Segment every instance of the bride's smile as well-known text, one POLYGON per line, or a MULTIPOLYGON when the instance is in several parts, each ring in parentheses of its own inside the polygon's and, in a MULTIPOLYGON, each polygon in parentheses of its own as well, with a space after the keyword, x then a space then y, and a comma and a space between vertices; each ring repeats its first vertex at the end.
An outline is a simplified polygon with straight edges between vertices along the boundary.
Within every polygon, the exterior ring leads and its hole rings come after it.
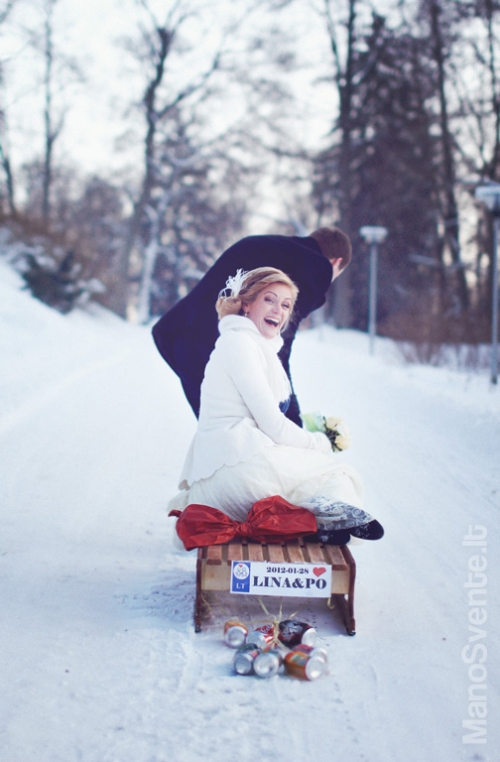
POLYGON ((278 283, 260 293, 256 299, 251 303, 245 304, 244 309, 245 315, 252 320, 262 335, 268 338, 273 338, 281 333, 281 331, 289 319, 291 314, 293 300, 292 291, 287 285, 278 283))

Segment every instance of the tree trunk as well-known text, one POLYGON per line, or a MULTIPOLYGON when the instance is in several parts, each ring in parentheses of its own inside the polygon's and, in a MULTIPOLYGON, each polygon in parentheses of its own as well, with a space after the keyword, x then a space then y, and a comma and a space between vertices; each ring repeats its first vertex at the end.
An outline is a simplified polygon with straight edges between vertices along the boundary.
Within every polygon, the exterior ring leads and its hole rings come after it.
POLYGON ((135 246, 138 246, 143 254, 143 262, 140 279, 138 312, 140 322, 145 322, 149 317, 149 308, 150 292, 154 262, 149 261, 154 254, 155 260, 157 248, 153 247, 154 236, 150 230, 146 241, 141 229, 145 220, 146 212, 151 200, 151 193, 154 186, 155 148, 155 139, 158 125, 159 117, 156 101, 157 92, 163 80, 165 69, 165 62, 168 56, 173 36, 172 31, 160 26, 156 31, 159 44, 157 52, 154 74, 145 91, 142 102, 145 110, 146 122, 146 133, 144 143, 144 176, 140 195, 135 205, 130 224, 130 229, 127 244, 125 248, 125 257, 128 264, 135 246))
MULTIPOLYGON (((437 0, 432 0, 430 7, 431 29, 434 59, 437 65, 438 79, 438 90, 440 106, 440 119, 442 154, 442 169, 444 181, 444 220, 445 230, 444 235, 450 251, 453 263, 459 265, 461 264, 461 259, 459 237, 460 232, 458 210, 455 193, 455 171, 453 155, 453 139, 449 127, 448 109, 445 88, 445 72, 444 45, 441 32, 440 21, 441 8, 437 0)), ((457 294, 462 309, 467 309, 469 305, 469 297, 464 268, 459 266, 456 270, 457 294)))
MULTIPOLYGON (((0 135, 0 161, 4 171, 7 193, 7 198, 9 207, 9 211, 13 218, 17 216, 17 210, 15 202, 14 179, 10 159, 4 148, 3 141, 3 135, 0 135)), ((2 118, 3 114, 0 114, 0 118, 2 118)))
POLYGON ((52 20, 54 0, 48 0, 46 6, 46 14, 44 36, 45 73, 44 82, 44 94, 45 98, 44 107, 44 128, 45 138, 43 171, 42 188, 42 218, 47 228, 49 226, 50 210, 50 195, 52 176, 52 162, 53 146, 55 138, 52 125, 52 78, 53 56, 52 25, 52 20))
POLYGON ((145 249, 144 254, 142 271, 138 302, 138 323, 145 324, 149 321, 150 313, 150 296, 154 270, 158 251, 158 242, 156 237, 152 237, 145 249))
MULTIPOLYGON (((351 226, 352 172, 352 126, 353 70, 354 35, 356 14, 356 0, 349 0, 349 14, 347 24, 347 46, 345 67, 341 65, 340 52, 337 43, 335 31, 335 24, 331 12, 330 0, 325 0, 325 15, 327 22, 330 39, 330 44, 335 67, 335 78, 340 104, 339 124, 341 136, 341 146, 339 158, 339 176, 338 180, 339 194, 338 207, 339 219, 339 227, 351 238, 353 233, 351 226)), ((348 268, 341 278, 336 280, 332 289, 327 311, 333 316, 333 321, 337 327, 349 327, 352 323, 350 273, 348 268)))
POLYGON ((499 177, 500 147, 500 96, 498 90, 498 84, 496 54, 496 46, 493 28, 493 15, 494 9, 492 0, 485 0, 485 7, 487 19, 488 45, 489 59, 488 63, 489 67, 491 81, 492 101, 495 128, 494 131, 494 142, 488 175, 493 180, 498 181, 499 177))

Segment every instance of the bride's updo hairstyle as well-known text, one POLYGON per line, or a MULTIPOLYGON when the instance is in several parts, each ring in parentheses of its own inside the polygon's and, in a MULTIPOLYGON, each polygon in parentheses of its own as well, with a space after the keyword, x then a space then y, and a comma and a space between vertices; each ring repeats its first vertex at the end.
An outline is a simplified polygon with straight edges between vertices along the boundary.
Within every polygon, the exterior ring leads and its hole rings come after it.
POLYGON ((287 285, 292 291, 292 308, 288 319, 284 326, 285 328, 293 314, 293 309, 299 292, 298 288, 288 275, 278 269, 270 267, 262 267, 246 272, 239 270, 236 275, 229 278, 216 303, 216 309, 219 320, 229 315, 243 315, 243 304, 248 304, 254 302, 262 291, 275 284, 287 285))

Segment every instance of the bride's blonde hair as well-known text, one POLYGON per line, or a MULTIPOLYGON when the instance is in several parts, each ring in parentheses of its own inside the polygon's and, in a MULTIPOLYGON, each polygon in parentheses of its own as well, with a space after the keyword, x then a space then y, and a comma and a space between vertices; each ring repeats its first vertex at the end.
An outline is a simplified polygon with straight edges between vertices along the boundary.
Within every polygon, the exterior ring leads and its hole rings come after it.
POLYGON ((243 315, 243 303, 253 303, 263 290, 274 284, 280 284, 288 286, 292 293, 292 308, 288 319, 284 326, 285 328, 292 316, 294 306, 298 295, 299 289, 287 274, 278 269, 270 267, 260 267, 243 274, 236 292, 231 286, 238 280, 232 278, 228 280, 228 286, 225 291, 231 290, 230 295, 220 295, 216 303, 216 309, 219 320, 229 315, 243 315))

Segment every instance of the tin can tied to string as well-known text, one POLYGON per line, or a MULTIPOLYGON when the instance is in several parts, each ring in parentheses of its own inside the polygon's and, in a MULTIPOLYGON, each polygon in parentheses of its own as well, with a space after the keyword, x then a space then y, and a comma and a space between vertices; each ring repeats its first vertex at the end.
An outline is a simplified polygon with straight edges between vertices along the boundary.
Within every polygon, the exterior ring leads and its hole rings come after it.
POLYGON ((253 673, 254 669, 254 663, 258 656, 262 653, 261 649, 250 643, 247 643, 240 648, 239 648, 235 655, 233 662, 233 666, 236 673, 240 675, 248 675, 253 673))
POLYGON ((315 628, 304 622, 293 619, 279 621, 279 632, 278 637, 280 642, 284 644, 286 647, 291 648, 302 643, 303 644, 314 646, 316 644, 317 632, 315 628))
POLYGON ((272 649, 260 653, 256 658, 253 664, 254 671, 257 676, 261 678, 270 678, 277 674, 283 662, 283 654, 276 648, 270 648, 272 649))
POLYGON ((263 650, 269 649, 275 643, 277 638, 276 627, 274 623, 264 624, 256 628, 247 635, 247 643, 252 643, 263 650))
POLYGON ((224 625, 224 641, 230 648, 240 648, 245 642, 249 631, 247 626, 237 618, 227 619, 224 625))
POLYGON ((327 654, 325 650, 304 645, 298 645, 285 655, 284 661, 286 672, 291 676, 311 681, 323 676, 327 673, 327 654))

